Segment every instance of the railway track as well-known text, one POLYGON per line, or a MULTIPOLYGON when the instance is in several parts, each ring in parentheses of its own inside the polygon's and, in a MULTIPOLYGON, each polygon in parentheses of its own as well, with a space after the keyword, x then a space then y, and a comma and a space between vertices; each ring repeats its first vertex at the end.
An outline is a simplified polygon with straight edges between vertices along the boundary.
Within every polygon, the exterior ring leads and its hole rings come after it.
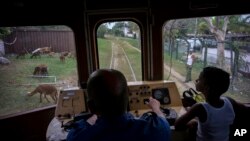
POLYGON ((127 79, 127 81, 137 81, 136 75, 132 65, 125 51, 124 50, 123 45, 121 41, 117 39, 113 39, 115 40, 112 40, 112 51, 111 55, 110 68, 119 70, 124 74, 127 79))
MULTIPOLYGON (((118 38, 114 38, 110 41, 112 42, 112 46, 110 66, 109 66, 110 68, 120 70, 124 74, 128 81, 137 81, 136 75, 133 66, 130 64, 132 64, 128 57, 127 53, 124 50, 124 48, 132 48, 140 53, 141 51, 138 49, 132 46, 127 42, 122 40, 116 39, 118 38)), ((170 80, 175 81, 180 92, 181 93, 185 90, 190 88, 190 87, 194 88, 195 87, 193 82, 184 83, 185 78, 177 72, 172 68, 171 71, 170 80)), ((168 65, 164 64, 164 73, 167 74, 170 72, 170 68, 168 65)))

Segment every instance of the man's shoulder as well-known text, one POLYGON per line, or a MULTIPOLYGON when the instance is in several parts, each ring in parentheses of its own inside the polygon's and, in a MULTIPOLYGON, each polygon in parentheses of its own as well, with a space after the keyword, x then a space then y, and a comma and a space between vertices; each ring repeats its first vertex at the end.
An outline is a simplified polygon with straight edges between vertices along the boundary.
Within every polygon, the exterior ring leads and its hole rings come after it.
POLYGON ((157 141, 161 141, 165 140, 166 141, 170 140, 171 132, 170 126, 168 122, 165 118, 157 116, 154 117, 153 116, 151 120, 147 122, 147 127, 149 127, 144 129, 144 133, 146 133, 147 137, 147 139, 157 141))
POLYGON ((152 115, 141 117, 141 120, 146 121, 146 126, 148 126, 150 128, 163 130, 166 129, 170 129, 170 126, 166 118, 160 117, 153 113, 152 114, 152 115))

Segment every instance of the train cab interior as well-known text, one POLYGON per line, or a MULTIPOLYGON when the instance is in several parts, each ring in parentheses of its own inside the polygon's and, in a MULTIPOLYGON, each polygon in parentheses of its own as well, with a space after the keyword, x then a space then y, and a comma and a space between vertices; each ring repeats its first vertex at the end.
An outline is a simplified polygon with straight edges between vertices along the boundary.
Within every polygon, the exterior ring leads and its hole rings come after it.
MULTIPOLYGON (((0 38, 0 126, 1 138, 5 140, 37 141, 54 140, 66 140, 65 135, 54 135, 63 130, 72 119, 87 118, 89 111, 86 103, 87 97, 87 82, 90 75, 93 71, 102 68, 116 69, 122 72, 127 79, 129 90, 129 105, 128 109, 131 114, 138 118, 149 110, 146 103, 151 96, 159 101, 168 121, 171 125, 172 141, 183 141, 188 140, 188 132, 179 132, 174 130, 174 123, 176 119, 186 112, 187 104, 184 100, 187 94, 197 102, 205 102, 204 96, 195 90, 195 81, 204 67, 209 66, 217 66, 227 71, 230 75, 230 86, 225 95, 248 106, 250 105, 250 14, 249 1, 241 0, 236 1, 186 0, 106 0, 51 1, 43 0, 32 1, 16 0, 1 1, 0 38), (188 53, 194 54, 192 69, 187 69, 188 53), (200 99, 194 99, 194 95, 200 95, 200 99)), ((234 136, 235 131, 239 129, 250 129, 249 113, 242 113, 236 117, 230 133, 230 140, 244 140, 243 138, 234 136)))

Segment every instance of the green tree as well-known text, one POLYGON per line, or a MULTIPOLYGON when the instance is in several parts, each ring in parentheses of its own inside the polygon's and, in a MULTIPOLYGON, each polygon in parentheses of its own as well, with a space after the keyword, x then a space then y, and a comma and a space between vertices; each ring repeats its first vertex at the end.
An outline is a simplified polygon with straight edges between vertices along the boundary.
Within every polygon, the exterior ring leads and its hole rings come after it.
POLYGON ((105 34, 108 32, 108 28, 107 28, 106 24, 101 24, 97 30, 97 38, 105 38, 105 34))
POLYGON ((169 49, 176 50, 175 47, 175 41, 176 39, 180 39, 186 42, 187 46, 187 52, 191 51, 190 50, 190 43, 188 41, 189 35, 192 35, 196 33, 195 22, 196 24, 196 19, 191 18, 193 19, 188 19, 172 20, 168 22, 167 23, 164 28, 163 36, 165 41, 169 43, 169 49))
POLYGON ((224 52, 225 48, 225 44, 224 44, 226 36, 228 24, 229 22, 229 17, 227 16, 222 16, 218 17, 205 17, 203 18, 207 24, 208 26, 209 31, 213 34, 217 42, 217 59, 216 63, 218 67, 223 68, 224 68, 225 64, 225 57, 224 52))
POLYGON ((112 28, 112 33, 116 36, 124 37, 125 36, 124 33, 124 28, 127 26, 125 22, 116 22, 112 28))
MULTIPOLYGON (((1 43, 3 39, 4 38, 8 35, 11 34, 11 28, 9 27, 0 27, 0 39, 1 43)), ((0 47, 0 56, 3 56, 5 53, 4 45, 0 47)))
POLYGON ((130 21, 128 21, 127 27, 132 31, 136 33, 134 37, 135 39, 138 38, 140 41, 140 37, 137 37, 135 36, 138 35, 140 36, 140 29, 138 25, 134 22, 130 21))
POLYGON ((8 35, 11 34, 11 28, 9 27, 0 27, 0 39, 2 39, 8 35))
MULTIPOLYGON (((213 34, 218 44, 217 45, 217 66, 223 68, 224 68, 225 64, 224 63, 224 52, 225 48, 226 38, 227 33, 244 34, 242 33, 249 34, 250 32, 250 15, 235 15, 231 16, 227 16, 211 17, 205 17, 204 20, 207 23, 200 26, 205 33, 208 30, 204 29, 207 27, 209 30, 209 32, 213 34)), ((238 46, 234 46, 233 50, 238 50, 237 47, 238 46)))

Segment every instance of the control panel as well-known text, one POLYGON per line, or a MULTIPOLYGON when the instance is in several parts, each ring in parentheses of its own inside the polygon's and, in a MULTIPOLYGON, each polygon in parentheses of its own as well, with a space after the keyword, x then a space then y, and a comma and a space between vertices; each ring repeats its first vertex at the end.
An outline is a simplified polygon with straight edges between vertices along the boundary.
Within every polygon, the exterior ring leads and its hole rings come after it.
POLYGON ((162 108, 175 107, 182 106, 181 98, 176 85, 175 82, 171 81, 145 81, 141 82, 132 82, 128 83, 129 87, 129 110, 131 111, 136 110, 140 110, 149 109, 148 105, 145 103, 149 100, 147 99, 152 96, 153 98, 157 99, 160 103, 162 108))
MULTIPOLYGON (((129 93, 128 92, 129 98, 129 105, 128 109, 131 113, 137 117, 139 117, 144 113, 150 111, 150 109, 147 104, 146 104, 149 99, 149 97, 152 97, 156 99, 160 102, 161 106, 161 108, 166 115, 171 117, 170 115, 174 112, 173 107, 182 107, 182 103, 181 98, 176 85, 175 82, 171 81, 142 81, 138 82, 130 82, 128 83, 129 93)), ((60 95, 59 96, 55 113, 55 116, 60 119, 69 119, 81 113, 85 113, 88 112, 87 107, 86 100, 87 93, 86 89, 75 88, 71 88, 69 89, 65 89, 60 91, 60 95)))
POLYGON ((60 91, 59 97, 57 102, 57 106, 55 112, 55 117, 59 118, 60 119, 65 119, 74 117, 76 115, 81 113, 82 112, 87 112, 86 104, 85 99, 86 90, 80 89, 76 87, 77 88, 74 88, 64 89, 60 91))

